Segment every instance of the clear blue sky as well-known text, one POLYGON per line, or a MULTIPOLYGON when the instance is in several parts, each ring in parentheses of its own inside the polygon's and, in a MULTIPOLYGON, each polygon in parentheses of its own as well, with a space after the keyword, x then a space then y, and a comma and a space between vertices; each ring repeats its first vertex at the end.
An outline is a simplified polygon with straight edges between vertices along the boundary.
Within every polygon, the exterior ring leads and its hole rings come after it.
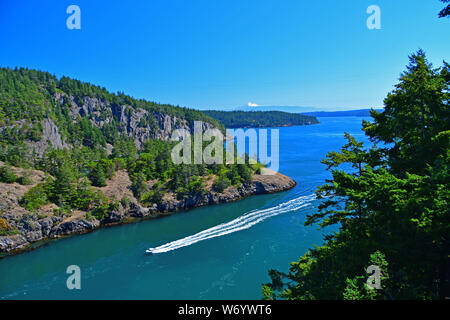
POLYGON ((437 14, 444 4, 437 0, 327 0, 317 1, 295 0, 145 0, 138 1, 32 0, 26 1, 0 0, 0 66, 27 67, 48 71, 58 76, 65 75, 103 86, 112 91, 122 91, 133 96, 159 102, 198 108, 230 108, 245 105, 249 102, 264 105, 318 106, 322 109, 372 107, 382 106, 383 99, 393 87, 408 61, 408 55, 422 47, 435 65, 441 65, 443 59, 450 60, 450 19, 438 19, 437 14), (66 26, 66 7, 76 3, 81 9, 81 30, 68 30, 66 26), (367 7, 374 3, 381 8, 382 30, 370 30, 366 27, 367 7))

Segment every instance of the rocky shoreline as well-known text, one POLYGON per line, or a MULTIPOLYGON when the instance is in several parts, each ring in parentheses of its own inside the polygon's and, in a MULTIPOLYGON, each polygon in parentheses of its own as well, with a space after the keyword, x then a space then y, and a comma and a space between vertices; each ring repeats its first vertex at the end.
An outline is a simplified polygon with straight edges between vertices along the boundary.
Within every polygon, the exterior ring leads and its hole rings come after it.
MULTIPOLYGON (((162 202, 147 208, 142 206, 133 198, 127 207, 120 206, 119 210, 111 212, 109 216, 101 221, 91 217, 87 217, 86 212, 75 212, 68 217, 63 217, 49 214, 28 214, 19 206, 18 200, 23 192, 27 191, 18 192, 17 196, 6 199, 5 203, 9 210, 1 209, 8 212, 2 214, 2 218, 18 232, 14 234, 0 236, 0 258, 38 248, 40 244, 55 239, 66 237, 71 235, 91 232, 105 226, 124 224, 139 220, 157 218, 179 211, 183 211, 204 206, 237 201, 252 195, 275 193, 291 189, 296 186, 296 182, 290 178, 279 173, 262 175, 253 175, 252 180, 238 187, 229 187, 221 193, 217 193, 211 190, 203 194, 194 195, 184 199, 178 200, 173 194, 167 193, 163 198, 162 202), (18 214, 14 210, 23 212, 18 214)), ((51 212, 51 208, 45 208, 47 213, 51 212)), ((18 185, 8 187, 13 188, 19 189, 18 185)), ((3 194, 0 195, 3 201, 3 194)))

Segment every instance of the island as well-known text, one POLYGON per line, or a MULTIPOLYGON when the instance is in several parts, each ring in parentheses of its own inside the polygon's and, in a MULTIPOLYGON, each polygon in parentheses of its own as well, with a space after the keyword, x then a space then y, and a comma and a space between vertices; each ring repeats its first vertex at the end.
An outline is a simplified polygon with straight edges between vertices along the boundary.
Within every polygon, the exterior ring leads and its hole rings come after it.
POLYGON ((204 111, 205 114, 219 121, 228 128, 256 128, 279 127, 310 125, 319 123, 316 117, 312 116, 279 111, 222 111, 210 110, 208 111, 204 111))

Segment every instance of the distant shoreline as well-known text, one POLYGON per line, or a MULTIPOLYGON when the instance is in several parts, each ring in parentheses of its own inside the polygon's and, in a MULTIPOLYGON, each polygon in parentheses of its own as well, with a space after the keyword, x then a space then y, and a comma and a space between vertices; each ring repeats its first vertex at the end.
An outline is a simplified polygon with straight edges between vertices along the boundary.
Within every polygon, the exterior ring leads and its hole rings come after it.
POLYGON ((304 115, 295 113, 276 111, 223 111, 209 110, 207 111, 203 111, 204 114, 220 122, 227 128, 233 129, 238 128, 258 128, 281 127, 297 126, 317 124, 319 122, 315 116, 304 115))
POLYGON ((358 110, 334 111, 323 111, 311 112, 299 113, 302 115, 318 117, 318 118, 323 117, 368 117, 372 116, 370 114, 371 110, 377 111, 382 113, 383 109, 360 109, 358 110))

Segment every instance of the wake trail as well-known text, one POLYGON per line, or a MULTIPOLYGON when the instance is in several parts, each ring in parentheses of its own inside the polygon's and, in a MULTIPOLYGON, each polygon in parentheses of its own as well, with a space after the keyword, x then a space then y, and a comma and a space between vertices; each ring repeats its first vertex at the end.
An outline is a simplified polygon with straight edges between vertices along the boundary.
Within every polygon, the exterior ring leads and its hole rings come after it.
POLYGON ((222 236, 239 231, 247 229, 271 217, 290 212, 294 212, 311 205, 311 201, 315 200, 315 195, 301 196, 271 208, 258 210, 253 210, 229 222, 218 225, 205 230, 193 235, 153 248, 149 249, 145 252, 154 254, 167 252, 191 245, 201 241, 222 236))

